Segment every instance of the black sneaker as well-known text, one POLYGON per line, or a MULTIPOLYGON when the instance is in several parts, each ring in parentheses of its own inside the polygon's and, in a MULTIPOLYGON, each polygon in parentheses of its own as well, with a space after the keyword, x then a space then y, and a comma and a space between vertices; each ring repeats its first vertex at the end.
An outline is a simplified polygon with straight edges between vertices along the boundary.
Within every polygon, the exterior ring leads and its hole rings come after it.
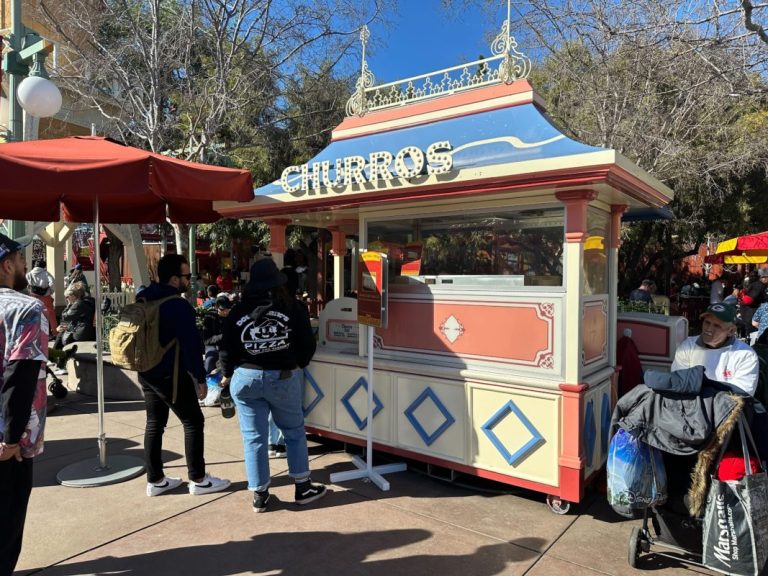
POLYGON ((286 453, 286 448, 284 444, 269 444, 268 455, 270 459, 279 458, 286 458, 287 454, 286 453))
POLYGON ((313 483, 308 480, 298 484, 296 484, 295 490, 295 502, 299 505, 305 505, 317 500, 326 495, 327 489, 325 485, 317 483, 313 483))
POLYGON ((268 490, 262 492, 254 491, 253 500, 253 510, 258 513, 265 512, 268 504, 271 498, 271 496, 268 490))

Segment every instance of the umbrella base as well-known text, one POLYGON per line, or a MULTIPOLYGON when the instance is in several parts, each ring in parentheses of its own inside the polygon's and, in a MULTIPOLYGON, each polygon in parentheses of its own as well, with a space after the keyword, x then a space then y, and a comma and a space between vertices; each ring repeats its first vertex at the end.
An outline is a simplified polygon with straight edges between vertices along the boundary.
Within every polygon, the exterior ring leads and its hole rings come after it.
POLYGON ((145 468, 143 459, 131 456, 118 455, 106 458, 106 468, 101 468, 99 458, 95 457, 72 464, 62 469, 57 475, 57 481, 64 486, 84 488, 109 485, 118 483, 132 479, 142 474, 145 468))

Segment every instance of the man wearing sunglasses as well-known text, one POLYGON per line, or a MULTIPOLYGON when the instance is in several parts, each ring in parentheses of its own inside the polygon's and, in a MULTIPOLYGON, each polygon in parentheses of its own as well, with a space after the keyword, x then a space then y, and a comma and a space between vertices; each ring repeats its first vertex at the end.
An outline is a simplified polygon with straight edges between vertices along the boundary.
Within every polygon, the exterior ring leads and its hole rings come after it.
POLYGON ((198 400, 206 397, 207 391, 203 361, 203 350, 196 326, 194 309, 182 296, 190 287, 191 276, 187 259, 183 255, 169 254, 160 259, 157 269, 157 282, 152 282, 149 287, 137 293, 137 300, 162 301, 159 306, 159 344, 164 348, 170 345, 161 362, 153 368, 138 375, 144 392, 147 416, 144 444, 147 479, 147 496, 157 496, 180 486, 183 479, 165 476, 162 459, 162 438, 171 410, 183 424, 189 493, 195 496, 225 490, 231 482, 206 474, 204 455, 204 419, 198 400))

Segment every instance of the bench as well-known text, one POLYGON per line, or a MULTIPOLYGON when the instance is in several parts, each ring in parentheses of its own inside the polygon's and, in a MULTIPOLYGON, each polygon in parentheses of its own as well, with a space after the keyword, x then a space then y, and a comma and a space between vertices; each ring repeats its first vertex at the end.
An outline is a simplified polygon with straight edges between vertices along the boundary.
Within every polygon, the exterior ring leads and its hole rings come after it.
MULTIPOLYGON (((64 347, 67 349, 76 344, 78 350, 73 357, 68 360, 66 381, 68 389, 75 390, 86 395, 97 396, 96 355, 96 342, 90 341, 81 341, 64 347)), ((106 352, 103 356, 104 396, 106 400, 143 400, 143 394, 137 372, 125 370, 114 365, 110 361, 110 355, 106 352)))

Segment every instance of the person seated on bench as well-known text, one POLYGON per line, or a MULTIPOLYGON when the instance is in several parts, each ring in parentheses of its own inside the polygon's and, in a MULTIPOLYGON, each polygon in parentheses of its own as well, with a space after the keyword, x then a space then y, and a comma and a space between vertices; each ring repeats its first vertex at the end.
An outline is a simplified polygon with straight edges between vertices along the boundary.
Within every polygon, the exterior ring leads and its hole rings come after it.
MULTIPOLYGON (((96 341, 96 332, 94 324, 95 308, 95 301, 88 295, 84 284, 77 282, 66 289, 65 294, 68 304, 62 314, 60 323, 57 329, 58 333, 53 347, 54 351, 62 350, 66 345, 80 341, 96 341)), ((57 375, 66 374, 65 368, 61 364, 55 372, 57 375)), ((54 352, 54 356, 61 358, 61 355, 54 352)), ((67 354, 64 361, 72 354, 67 354)))

